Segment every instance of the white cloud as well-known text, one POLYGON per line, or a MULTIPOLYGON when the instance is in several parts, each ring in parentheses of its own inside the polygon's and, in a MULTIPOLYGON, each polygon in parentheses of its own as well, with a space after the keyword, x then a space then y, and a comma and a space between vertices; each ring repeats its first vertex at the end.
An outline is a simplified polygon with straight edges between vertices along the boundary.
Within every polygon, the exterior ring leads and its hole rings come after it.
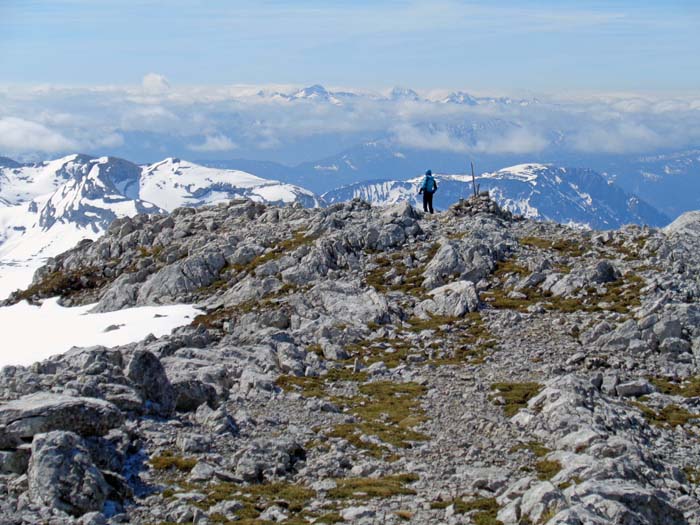
POLYGON ((539 152, 543 150, 549 145, 549 141, 539 133, 528 129, 520 128, 507 131, 504 135, 491 136, 478 141, 473 149, 478 152, 493 154, 523 154, 539 152))
POLYGON ((205 143, 189 145, 187 149, 200 152, 220 152, 229 151, 237 148, 238 147, 231 139, 224 135, 219 134, 217 135, 209 135, 205 137, 205 143))
POLYGON ((119 133, 110 133, 106 135, 101 137, 100 137, 94 142, 94 146, 101 148, 116 148, 122 146, 124 143, 124 137, 119 133))
POLYGON ((0 88, 0 118, 3 126, 0 138, 0 154, 81 151, 86 153, 122 155, 128 158, 155 160, 166 155, 185 156, 188 151, 211 152, 240 151, 242 156, 258 153, 275 160, 279 152, 297 148, 312 161, 327 155, 329 141, 337 141, 339 151, 367 140, 394 139, 400 146, 463 153, 506 154, 527 156, 553 146, 560 151, 594 153, 618 153, 649 152, 661 148, 679 149, 700 146, 700 102, 696 95, 657 97, 629 94, 555 100, 539 95, 540 103, 527 106, 493 103, 471 106, 421 101, 387 101, 372 95, 347 99, 339 106, 320 101, 288 101, 257 96, 255 86, 166 87, 168 81, 157 74, 142 87, 42 88, 0 88), (315 157, 319 142, 325 149, 315 157))
POLYGON ((627 153, 649 151, 665 145, 668 141, 651 129, 644 125, 625 122, 619 122, 593 127, 584 128, 574 134, 572 138, 572 144, 575 149, 590 153, 627 153))
POLYGON ((433 130, 412 125, 401 125, 394 128, 394 139, 397 145, 421 149, 462 153, 474 152, 490 154, 523 154, 539 152, 547 147, 549 143, 546 139, 538 133, 524 128, 514 128, 498 133, 491 133, 487 132, 482 135, 477 135, 477 139, 473 144, 446 130, 433 130))
POLYGON ((55 153, 76 150, 78 145, 73 141, 39 123, 15 117, 0 118, 0 151, 6 152, 10 154, 19 154, 35 152, 55 153))
POLYGON ((167 79, 162 75, 154 73, 148 73, 143 77, 142 86, 145 92, 152 95, 156 95, 164 93, 170 89, 170 85, 167 79))

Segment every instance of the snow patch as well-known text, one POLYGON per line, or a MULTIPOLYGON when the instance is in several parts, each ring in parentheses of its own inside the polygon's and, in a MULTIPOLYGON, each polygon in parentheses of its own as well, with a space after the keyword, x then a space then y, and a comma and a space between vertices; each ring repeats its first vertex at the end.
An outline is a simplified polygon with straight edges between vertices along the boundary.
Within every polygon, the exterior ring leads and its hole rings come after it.
POLYGON ((28 365, 56 354, 64 353, 73 347, 86 347, 98 345, 111 347, 139 341, 149 334, 159 337, 168 334, 175 328, 188 324, 200 311, 191 305, 176 305, 132 308, 106 313, 89 313, 95 305, 67 308, 60 306, 57 298, 45 300, 41 306, 33 306, 24 301, 12 306, 0 308, 0 324, 3 328, 3 349, 0 353, 0 367, 8 365, 28 365))

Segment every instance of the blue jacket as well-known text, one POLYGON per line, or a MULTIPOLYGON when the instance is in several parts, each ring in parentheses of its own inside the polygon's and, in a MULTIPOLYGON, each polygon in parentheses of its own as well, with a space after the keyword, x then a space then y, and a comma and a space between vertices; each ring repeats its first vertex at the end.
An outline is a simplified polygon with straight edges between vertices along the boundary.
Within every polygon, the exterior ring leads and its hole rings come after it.
POLYGON ((426 175, 424 179, 420 189, 428 193, 434 193, 437 189, 437 183, 432 175, 426 175))

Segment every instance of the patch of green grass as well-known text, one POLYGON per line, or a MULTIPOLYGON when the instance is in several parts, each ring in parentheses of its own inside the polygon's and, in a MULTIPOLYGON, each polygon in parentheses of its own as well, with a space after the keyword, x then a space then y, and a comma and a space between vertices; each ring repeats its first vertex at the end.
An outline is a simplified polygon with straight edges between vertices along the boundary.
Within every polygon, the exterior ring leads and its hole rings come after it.
POLYGON ((558 510, 554 507, 549 507, 540 517, 538 521, 537 525, 544 525, 550 521, 558 512, 558 510))
POLYGON ((315 496, 315 491, 302 485, 286 482, 281 482, 245 485, 226 482, 221 482, 205 489, 197 486, 197 490, 205 492, 207 497, 202 501, 194 504, 205 510, 222 501, 236 500, 244 506, 234 514, 239 518, 235 523, 266 523, 257 519, 265 509, 274 504, 286 509, 290 515, 288 523, 309 523, 302 519, 304 510, 315 496))
POLYGON ((356 358, 361 359, 365 365, 370 365, 380 361, 385 363, 387 367, 393 368, 405 362, 412 350, 412 346, 405 340, 398 338, 384 338, 373 340, 364 340, 346 346, 345 350, 349 353, 351 361, 356 358), (392 348, 391 352, 386 351, 387 348, 392 348))
POLYGON ((366 275, 365 280, 366 284, 373 287, 379 292, 383 293, 394 292, 400 292, 417 297, 422 299, 426 297, 426 291, 422 285, 424 279, 423 274, 428 263, 433 259, 439 248, 439 243, 434 243, 429 248, 425 260, 425 264, 418 264, 413 267, 407 267, 401 259, 404 255, 399 252, 390 255, 392 256, 381 255, 372 261, 378 266, 366 275), (402 277, 402 282, 398 284, 387 283, 386 273, 393 269, 396 276, 402 277))
POLYGON ((558 239, 552 240, 531 236, 527 236, 519 239, 519 243, 524 246, 541 250, 547 250, 559 252, 560 254, 572 257, 581 257, 585 252, 584 240, 564 239, 558 239))
POLYGON ((418 317, 412 317, 407 321, 410 326, 410 330, 417 333, 426 330, 436 330, 445 325, 451 325, 456 323, 458 319, 454 317, 429 315, 428 319, 422 319, 418 317))
MULTIPOLYGON (((224 321, 233 320, 242 315, 254 311, 264 311, 278 308, 281 301, 290 294, 300 291, 297 286, 285 284, 280 289, 261 298, 248 301, 234 306, 224 307, 220 307, 206 313, 197 315, 191 323, 192 326, 201 326, 214 331, 222 331, 224 321)), ((209 287, 198 289, 198 293, 203 296, 214 292, 209 287)))
POLYGON ((315 519, 313 523, 326 524, 331 524, 344 522, 344 520, 340 514, 336 512, 328 512, 315 519))
POLYGON ((527 443, 521 443, 511 448, 509 452, 516 452, 520 450, 528 450, 537 457, 544 457, 551 451, 541 443, 537 441, 531 441, 527 443))
POLYGON ((577 476, 573 476, 572 478, 564 482, 558 484, 558 488, 563 491, 573 485, 577 485, 582 483, 583 481, 582 479, 577 476))
POLYGON ((492 384, 490 389, 495 392, 494 396, 502 398, 504 411, 507 417, 511 417, 517 413, 520 409, 526 407, 529 400, 536 396, 542 390, 543 386, 537 382, 514 383, 501 382, 492 384))
POLYGON ((359 387, 359 395, 349 398, 340 398, 349 412, 358 418, 358 422, 339 424, 326 434, 330 437, 339 437, 347 440, 355 446, 367 450, 372 456, 381 457, 386 453, 385 447, 361 439, 361 435, 375 436, 385 443, 400 448, 410 448, 413 441, 424 441, 427 437, 413 429, 425 420, 424 413, 420 404, 420 398, 425 392, 425 387, 414 383, 398 383, 383 381, 363 384, 359 387))
POLYGON ((508 296, 512 290, 502 287, 494 287, 481 294, 485 302, 495 309, 507 309, 526 312, 529 306, 539 304, 547 311, 555 311, 564 313, 583 312, 595 312, 606 311, 627 314, 634 308, 641 305, 640 296, 644 281, 642 277, 631 272, 616 281, 605 285, 604 291, 598 293, 597 289, 592 287, 585 290, 575 290, 572 296, 565 297, 559 296, 554 296, 549 292, 543 292, 540 288, 534 287, 517 290, 525 297, 517 298, 508 296))
POLYGON ((553 460, 539 460, 535 465, 535 470, 539 479, 543 481, 545 480, 549 480, 561 471, 562 466, 559 461, 553 460))
POLYGON ((472 312, 461 318, 443 317, 433 317, 427 320, 412 318, 407 322, 411 325, 409 331, 420 331, 424 329, 435 329, 442 325, 447 325, 448 331, 442 333, 440 341, 436 342, 427 349, 415 348, 410 340, 403 338, 403 330, 395 337, 359 341, 345 347, 350 356, 349 361, 360 359, 366 366, 381 361, 390 369, 407 362, 411 356, 422 357, 422 363, 437 366, 467 364, 482 364, 487 355, 496 348, 496 341, 485 325, 479 312, 472 312))
POLYGON ((700 468, 696 466, 687 465, 682 469, 689 483, 696 485, 700 484, 700 468))
POLYGON ((149 462, 154 470, 169 470, 174 469, 183 472, 188 472, 192 470, 197 463, 196 458, 190 458, 177 455, 171 451, 165 451, 157 456, 151 458, 149 462))
POLYGON ((650 382, 658 389, 658 391, 664 394, 689 398, 694 397, 700 397, 700 376, 693 376, 678 383, 662 377, 653 377, 649 378, 650 382))
POLYGON ((640 237, 631 241, 631 244, 626 244, 621 240, 615 243, 609 245, 620 255, 622 255, 625 261, 635 261, 641 259, 641 252, 644 248, 648 240, 648 237, 640 237))
POLYGON ((163 246, 159 245, 154 246, 149 246, 151 247, 141 246, 138 248, 139 256, 143 258, 148 257, 152 257, 155 259, 159 259, 161 254, 163 253, 163 246))
POLYGON ((683 407, 675 404, 670 404, 665 406, 658 412, 645 404, 638 401, 630 401, 631 405, 639 409, 644 417, 651 425, 661 427, 674 427, 688 424, 691 420, 700 419, 700 414, 693 414, 683 407))
POLYGON ((307 353, 311 353, 315 354, 321 358, 324 358, 324 353, 322 348, 320 344, 311 344, 306 347, 306 349, 307 353))
POLYGON ((342 381, 363 382, 368 378, 365 372, 354 372, 351 368, 331 368, 326 375, 309 377, 309 376, 280 375, 276 382, 277 386, 286 391, 299 391, 303 397, 315 397, 326 398, 334 402, 343 400, 345 398, 340 398, 332 397, 327 394, 326 387, 342 381))
POLYGON ((475 524, 482 525, 504 525, 496 518, 499 508, 495 498, 481 498, 466 500, 462 498, 457 498, 449 501, 432 502, 430 505, 432 509, 443 509, 453 505, 456 514, 462 514, 473 513, 470 517, 475 524))
POLYGON ((507 277, 512 275, 516 275, 521 278, 528 276, 531 272, 526 268, 517 262, 516 259, 507 259, 502 261, 497 262, 496 268, 493 273, 494 277, 502 278, 507 277))
POLYGON ((27 289, 13 293, 11 300, 15 303, 25 300, 30 301, 58 296, 65 298, 74 297, 84 292, 101 288, 111 282, 111 278, 105 277, 100 269, 95 267, 87 267, 83 269, 70 271, 58 270, 45 275, 39 282, 30 285, 27 289))
POLYGON ((363 500, 378 498, 387 498, 399 495, 414 495, 417 493, 407 485, 419 480, 418 475, 406 473, 408 474, 393 475, 374 478, 345 478, 335 479, 337 486, 328 492, 328 498, 344 500, 344 499, 363 500))
POLYGON ((291 233, 291 237, 280 240, 268 251, 254 258, 246 264, 231 266, 235 271, 239 272, 254 273, 258 267, 268 262, 276 260, 286 254, 290 253, 303 246, 312 244, 318 237, 316 236, 310 236, 301 231, 291 233))
POLYGON ((425 387, 416 383, 399 383, 384 381, 359 384, 357 395, 350 397, 329 395, 327 388, 338 381, 351 381, 360 383, 368 378, 364 372, 355 373, 348 368, 337 368, 329 371, 326 376, 312 377, 280 376, 277 381, 277 385, 284 390, 300 392, 303 397, 320 397, 332 402, 357 418, 358 422, 337 424, 326 432, 327 436, 345 439, 358 448, 366 450, 375 457, 383 457, 387 454, 386 444, 401 448, 409 448, 412 442, 425 440, 426 436, 413 429, 426 419, 419 400, 425 393, 425 387), (361 435, 374 436, 380 439, 384 446, 361 439, 361 435))

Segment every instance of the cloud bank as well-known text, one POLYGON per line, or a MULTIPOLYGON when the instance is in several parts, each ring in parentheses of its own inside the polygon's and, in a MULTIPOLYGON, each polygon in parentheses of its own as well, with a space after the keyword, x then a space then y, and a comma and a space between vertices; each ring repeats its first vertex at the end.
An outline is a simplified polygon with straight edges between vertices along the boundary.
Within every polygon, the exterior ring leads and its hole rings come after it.
POLYGON ((517 100, 481 97, 477 105, 444 103, 446 91, 434 90, 418 100, 398 97, 393 99, 383 93, 359 92, 354 96, 343 93, 304 99, 290 97, 298 88, 286 86, 173 87, 163 75, 148 73, 139 87, 70 87, 44 86, 29 88, 0 87, 0 154, 23 159, 77 151, 87 153, 120 155, 144 162, 156 160, 166 155, 229 158, 233 150, 239 158, 247 156, 277 160, 285 155, 316 159, 368 140, 386 140, 401 148, 496 155, 523 155, 556 150, 589 154, 647 154, 663 150, 677 150, 700 145, 700 97, 655 98, 636 96, 601 96, 576 99, 539 99, 517 100))

